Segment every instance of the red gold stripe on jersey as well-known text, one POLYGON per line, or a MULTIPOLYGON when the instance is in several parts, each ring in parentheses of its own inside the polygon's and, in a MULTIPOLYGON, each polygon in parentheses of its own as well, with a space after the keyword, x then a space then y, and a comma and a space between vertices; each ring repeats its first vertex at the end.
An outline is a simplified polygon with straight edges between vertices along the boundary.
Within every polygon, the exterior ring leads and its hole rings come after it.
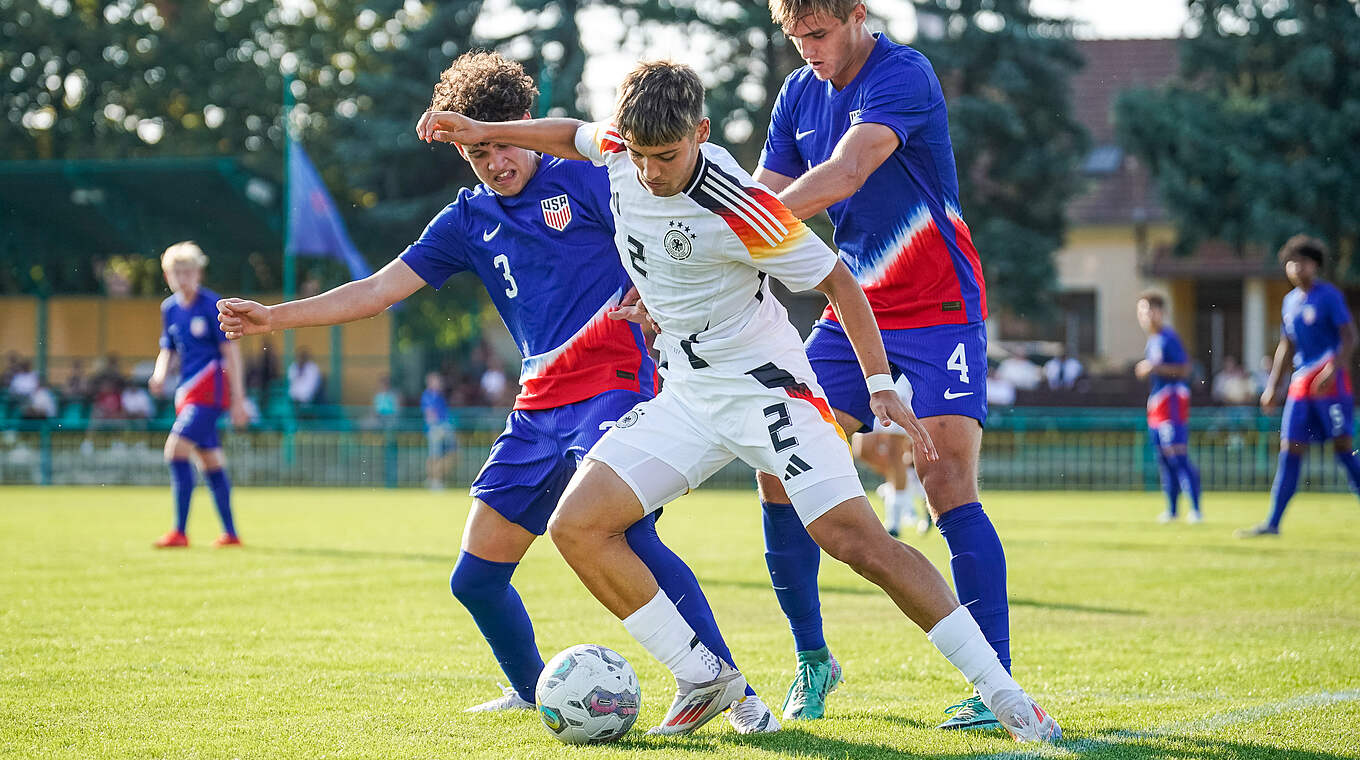
POLYGON ((794 216, 777 198, 762 187, 745 184, 706 159, 701 159, 702 163, 686 192, 697 203, 718 215, 737 236, 755 261, 778 255, 797 244, 810 232, 804 223, 794 216))

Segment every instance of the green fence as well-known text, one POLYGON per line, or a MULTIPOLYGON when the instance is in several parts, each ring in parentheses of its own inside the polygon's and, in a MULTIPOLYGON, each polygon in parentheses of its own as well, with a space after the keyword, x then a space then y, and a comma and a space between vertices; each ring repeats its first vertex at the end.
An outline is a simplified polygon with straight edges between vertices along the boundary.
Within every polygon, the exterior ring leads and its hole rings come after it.
MULTIPOLYGON (((1015 408, 993 410, 984 436, 981 467, 984 489, 1155 490, 1158 476, 1141 409, 1015 408)), ((410 416, 383 424, 364 419, 365 409, 313 409, 314 417, 286 420, 244 431, 224 432, 224 447, 235 483, 262 486, 301 485, 379 487, 407 487, 424 485, 427 443, 418 418, 410 416)), ((0 420, 0 484, 161 484, 169 482, 161 451, 168 426, 164 421, 132 425, 103 422, 98 429, 73 429, 59 421, 31 422, 0 420)), ((1208 490, 1268 490, 1279 451, 1278 416, 1263 415, 1251 408, 1201 408, 1192 415, 1190 450, 1208 490)), ((504 423, 505 410, 459 408, 455 422, 459 447, 448 481, 451 488, 471 483, 504 423)), ((1344 491, 1348 487, 1328 448, 1314 447, 1303 475, 1310 489, 1344 491)), ((724 469, 709 483, 725 487, 751 487, 751 471, 739 462, 724 469)))

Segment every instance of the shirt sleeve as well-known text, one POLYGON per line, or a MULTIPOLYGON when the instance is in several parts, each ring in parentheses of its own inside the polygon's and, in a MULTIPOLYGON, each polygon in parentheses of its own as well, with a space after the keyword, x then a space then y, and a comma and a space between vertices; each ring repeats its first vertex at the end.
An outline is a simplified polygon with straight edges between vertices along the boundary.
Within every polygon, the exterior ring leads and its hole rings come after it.
POLYGON ((625 148, 622 139, 612 125, 604 122, 584 123, 577 130, 575 137, 575 145, 577 150, 595 165, 604 166, 609 155, 623 152, 625 148))
POLYGON ((811 290, 829 275, 837 261, 836 255, 802 221, 798 219, 772 194, 757 185, 744 188, 751 203, 744 212, 724 216, 736 242, 726 248, 734 259, 746 263, 778 279, 794 292, 811 290))
POLYGON ((160 349, 171 351, 175 350, 169 331, 169 311, 166 307, 161 309, 162 317, 162 330, 158 341, 160 349))
POLYGON ((866 86, 861 106, 858 110, 851 113, 850 124, 875 123, 886 126, 896 134, 900 144, 905 144, 912 135, 927 123, 935 109, 944 98, 933 71, 919 63, 906 62, 895 66, 879 66, 874 70, 875 76, 866 86))
POLYGON ((804 173, 804 165, 802 157, 798 150, 795 133, 796 127, 793 111, 793 96, 789 95, 789 88, 792 80, 787 78, 777 97, 772 109, 770 126, 759 162, 760 167, 787 177, 795 178, 804 173))
POLYGON ((418 240, 407 247, 398 257, 430 286, 438 289, 453 275, 470 268, 467 258, 465 211, 464 199, 460 197, 458 201, 448 206, 429 223, 418 240))

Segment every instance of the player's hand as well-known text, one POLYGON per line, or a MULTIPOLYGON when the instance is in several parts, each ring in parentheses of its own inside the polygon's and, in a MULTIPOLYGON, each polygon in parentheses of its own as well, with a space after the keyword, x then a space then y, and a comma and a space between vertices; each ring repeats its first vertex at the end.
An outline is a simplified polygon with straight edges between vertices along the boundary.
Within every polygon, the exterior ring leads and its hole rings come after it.
POLYGON ((159 398, 162 394, 164 387, 164 377, 154 374, 148 379, 148 387, 152 395, 159 398))
POLYGON ((229 413, 231 422, 234 428, 239 429, 243 428, 249 424, 249 414, 243 401, 239 400, 234 400, 231 404, 229 413))
POLYGON ((465 145, 471 145, 486 141, 480 136, 482 123, 456 112, 450 111, 426 111, 418 122, 416 129, 419 139, 428 142, 435 141, 465 145))
POLYGON ((870 409, 878 420, 886 426, 891 422, 901 426, 913 440, 916 447, 922 451, 927 461, 939 461, 939 455, 929 434, 916 416, 893 389, 885 389, 872 394, 870 398, 870 409))
POLYGON ((217 303, 219 314, 218 318, 221 328, 228 339, 236 340, 246 335, 263 334, 272 331, 270 307, 251 301, 236 298, 220 299, 217 303))
POLYGON ((1153 365, 1148 359, 1138 361, 1134 368, 1134 375, 1140 380, 1145 379, 1152 373, 1153 365))
POLYGON ((621 300, 620 305, 608 312, 608 318, 616 320, 625 320, 644 325, 659 334, 661 330, 657 324, 651 317, 645 305, 640 299, 640 295, 636 287, 632 287, 621 300))
POLYGON ((1333 382, 1335 378, 1335 365, 1330 361, 1323 365, 1321 370, 1314 378, 1310 384, 1310 390, 1313 396, 1324 397, 1332 395, 1334 391, 1333 382))
POLYGON ((1278 392, 1277 388, 1272 386, 1265 389, 1262 394, 1260 400, 1260 405, 1263 410, 1269 412, 1279 404, 1278 396, 1278 392))

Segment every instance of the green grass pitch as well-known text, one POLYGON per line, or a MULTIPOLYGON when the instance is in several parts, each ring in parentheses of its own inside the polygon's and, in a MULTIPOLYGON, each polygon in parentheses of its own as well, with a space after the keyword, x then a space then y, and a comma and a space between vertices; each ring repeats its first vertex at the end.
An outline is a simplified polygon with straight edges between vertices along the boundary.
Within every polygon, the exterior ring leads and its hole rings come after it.
MULTIPOLYGON (((1055 757, 1314 760, 1360 757, 1360 510, 1349 495, 1300 495, 1279 538, 1243 543, 1230 530, 1259 520, 1267 506, 1264 494, 1209 494, 1206 525, 1157 525, 1158 494, 988 493, 985 500, 1008 548, 1016 677, 1061 721, 1067 738, 1057 748, 1022 748, 997 733, 944 733, 934 729, 943 708, 967 693, 960 677, 876 589, 828 558, 821 577, 826 634, 849 679, 830 700, 827 720, 789 725, 776 735, 740 737, 720 718, 689 739, 643 737, 668 705, 672 680, 585 591, 546 540, 534 546, 516 577, 545 658, 571 644, 596 641, 621 651, 639 671, 644 705, 637 727, 617 745, 583 748, 557 744, 532 713, 468 716, 461 709, 496 695, 499 672, 469 617, 446 587, 469 500, 460 492, 237 489, 237 511, 246 549, 213 550, 217 522, 206 490, 197 491, 188 550, 154 551, 149 547, 171 518, 168 488, 2 488, 0 497, 0 757, 87 758, 690 758, 1055 757)), ((706 588, 738 663, 768 702, 778 707, 792 671, 791 638, 767 583, 757 506, 751 493, 702 491, 671 506, 661 524, 662 537, 692 564, 706 588)), ((909 539, 942 568, 948 558, 941 538, 909 539)))

